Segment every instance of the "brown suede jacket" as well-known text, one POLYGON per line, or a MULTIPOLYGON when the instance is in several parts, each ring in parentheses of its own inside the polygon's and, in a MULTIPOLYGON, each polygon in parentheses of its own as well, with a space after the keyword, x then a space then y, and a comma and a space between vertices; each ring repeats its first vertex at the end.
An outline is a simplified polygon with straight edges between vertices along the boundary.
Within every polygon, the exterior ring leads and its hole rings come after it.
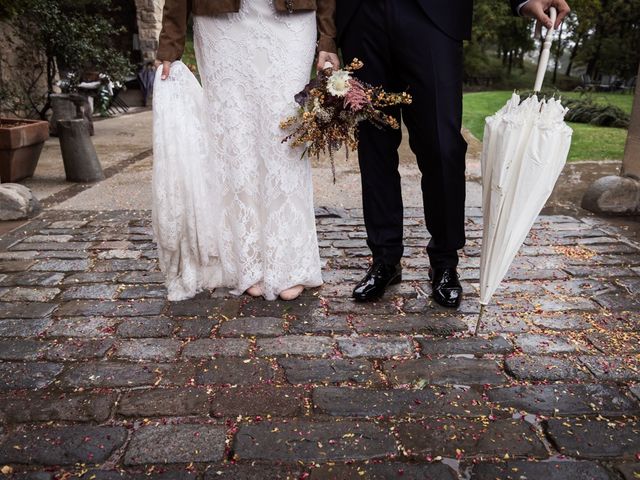
MULTIPOLYGON (((253 0, 166 0, 164 7, 162 29, 160 36, 157 58, 162 61, 174 61, 182 57, 184 49, 188 18, 190 14, 196 15, 211 16, 239 11, 241 1, 255 1, 253 0)), ((297 11, 305 11, 316 10, 319 39, 318 44, 318 50, 337 53, 335 16, 336 0, 275 0, 275 9, 279 12, 291 14, 297 11)))

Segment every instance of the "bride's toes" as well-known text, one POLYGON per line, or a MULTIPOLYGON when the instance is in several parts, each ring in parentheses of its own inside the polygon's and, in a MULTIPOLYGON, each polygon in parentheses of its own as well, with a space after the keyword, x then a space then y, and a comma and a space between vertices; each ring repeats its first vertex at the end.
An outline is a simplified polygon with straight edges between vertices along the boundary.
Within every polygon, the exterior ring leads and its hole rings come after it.
POLYGON ((282 300, 289 301, 293 300, 299 297, 302 292, 304 291, 304 287, 302 285, 298 285, 291 288, 285 290, 280 293, 279 295, 282 300))
POLYGON ((259 297, 263 295, 262 288, 257 284, 247 289, 246 293, 253 297, 259 297))

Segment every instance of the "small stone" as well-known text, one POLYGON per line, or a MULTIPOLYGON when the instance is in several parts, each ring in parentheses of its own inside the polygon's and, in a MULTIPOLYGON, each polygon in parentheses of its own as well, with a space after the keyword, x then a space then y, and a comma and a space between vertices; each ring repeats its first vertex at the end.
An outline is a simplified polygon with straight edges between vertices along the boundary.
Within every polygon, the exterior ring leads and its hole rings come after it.
POLYGON ((155 285, 153 286, 129 286, 124 288, 117 298, 122 299, 128 299, 151 298, 167 298, 167 291, 163 286, 155 285))
POLYGON ((22 318, 27 319, 41 318, 48 317, 57 308, 57 304, 53 303, 35 302, 0 302, 0 319, 18 319, 22 318))
POLYGON ((137 259, 141 257, 141 252, 134 250, 116 249, 114 250, 107 250, 99 252, 98 257, 100 259, 137 259))
POLYGON ((15 340, 0 340, 0 360, 23 360, 21 361, 35 360, 42 356, 43 352, 47 347, 47 343, 33 340, 15 340))
POLYGON ((182 356, 185 358, 212 358, 220 356, 227 357, 238 357, 248 355, 249 351, 249 341, 244 339, 229 338, 221 339, 200 339, 188 342, 183 349, 182 356))
POLYGON ((6 320, 0 320, 0 337, 34 337, 43 333, 51 324, 53 320, 47 319, 25 319, 17 320, 10 319, 6 320))
POLYGON ((52 286, 59 285, 65 276, 63 273, 47 272, 22 272, 5 276, 0 282, 0 286, 22 286, 31 288, 37 286, 52 286))
POLYGON ((50 346, 43 355, 46 360, 58 361, 89 359, 103 358, 113 345, 115 341, 108 339, 87 340, 83 339, 70 339, 63 341, 50 343, 50 346))
POLYGON ((166 317, 158 316, 160 317, 139 317, 127 318, 118 326, 117 333, 119 337, 136 338, 148 338, 167 337, 171 335, 177 325, 173 320, 166 317))
POLYGON ((183 338, 204 338, 210 336, 216 323, 216 321, 205 318, 198 318, 194 319, 179 320, 179 328, 176 336, 183 338))
POLYGON ((39 202, 31 190, 23 185, 16 183, 2 183, 0 186, 0 221, 15 220, 30 218, 40 211, 41 207, 39 202))
POLYGON ((79 387, 90 388, 110 388, 125 387, 148 386, 155 385, 157 380, 161 378, 162 371, 154 365, 147 365, 134 363, 92 362, 84 362, 72 366, 66 370, 60 379, 60 384, 64 387, 75 388, 79 387))
POLYGON ((89 260, 80 259, 76 260, 53 259, 51 260, 41 260, 34 264, 31 268, 32 271, 59 272, 76 272, 88 270, 90 265, 89 260))
POLYGON ((53 242, 58 243, 64 243, 72 241, 74 237, 71 235, 59 235, 52 234, 48 235, 33 235, 25 238, 23 241, 27 243, 53 242))
POLYGON ((0 296, 1 301, 16 301, 39 302, 46 302, 51 300, 60 293, 60 289, 56 288, 44 288, 22 287, 14 287, 0 296))
POLYGON ((338 337, 338 346, 340 350, 346 357, 353 358, 359 357, 380 358, 390 358, 398 356, 409 356, 413 354, 414 348, 412 343, 409 339, 402 337, 385 337, 377 336, 375 337, 338 337))
POLYGON ((226 434, 224 426, 214 425, 195 425, 183 424, 181 425, 151 425, 142 427, 134 433, 125 453, 124 460, 125 465, 140 465, 158 463, 168 463, 213 462, 221 460, 224 453, 226 434))

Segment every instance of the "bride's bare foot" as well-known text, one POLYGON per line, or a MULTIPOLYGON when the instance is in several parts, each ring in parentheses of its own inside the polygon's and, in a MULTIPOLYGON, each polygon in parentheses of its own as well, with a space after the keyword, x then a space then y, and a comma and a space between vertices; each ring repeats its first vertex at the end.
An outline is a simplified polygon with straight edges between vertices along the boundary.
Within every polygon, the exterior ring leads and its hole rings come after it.
POLYGON ((302 292, 304 291, 304 287, 301 285, 297 285, 293 287, 292 287, 281 292, 279 295, 282 300, 289 301, 293 300, 299 297, 302 292))
POLYGON ((247 289, 246 293, 253 297, 261 297, 263 294, 262 290, 260 286, 256 284, 257 285, 254 285, 248 289, 247 289))

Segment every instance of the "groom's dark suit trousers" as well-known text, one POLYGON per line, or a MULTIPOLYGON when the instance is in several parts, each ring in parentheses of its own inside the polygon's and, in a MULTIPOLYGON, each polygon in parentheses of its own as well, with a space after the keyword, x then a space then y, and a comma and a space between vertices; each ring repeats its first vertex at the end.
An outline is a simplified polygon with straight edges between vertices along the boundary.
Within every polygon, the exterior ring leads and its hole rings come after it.
MULTIPOLYGON (((462 42, 447 35, 434 24, 416 0, 362 0, 339 39, 345 63, 357 58, 364 62, 364 68, 356 73, 357 77, 373 85, 380 85, 389 92, 409 91, 413 99, 413 104, 389 110, 398 120, 402 118, 409 132, 409 143, 422 174, 421 180, 426 226, 432 237, 426 248, 433 268, 455 267, 459 261, 457 251, 464 246, 465 162, 466 144, 460 132, 462 112, 462 42)), ((364 215, 369 245, 375 261, 394 264, 399 262, 403 254, 403 208, 398 150, 402 136, 401 130, 380 129, 364 121, 359 128, 359 161, 362 178, 364 215)))

